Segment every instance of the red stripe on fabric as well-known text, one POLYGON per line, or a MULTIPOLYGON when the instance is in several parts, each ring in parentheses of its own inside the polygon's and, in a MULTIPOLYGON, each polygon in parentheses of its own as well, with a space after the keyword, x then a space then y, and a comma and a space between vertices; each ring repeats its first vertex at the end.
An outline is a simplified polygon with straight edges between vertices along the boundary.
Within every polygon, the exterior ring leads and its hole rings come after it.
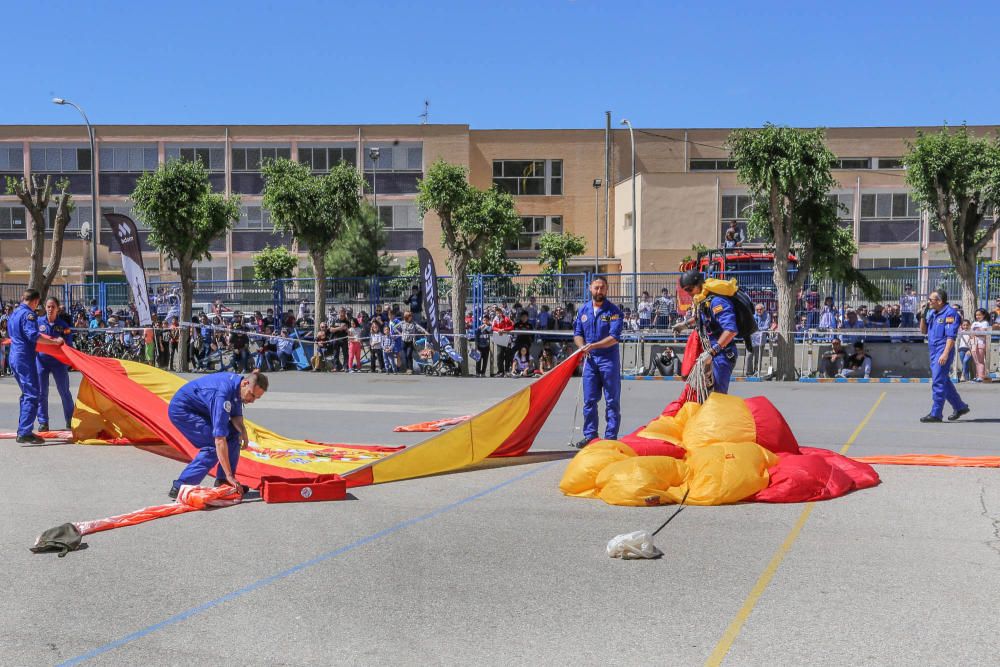
POLYGON ((529 388, 530 393, 528 413, 522 421, 493 453, 489 457, 507 457, 524 455, 531 447, 538 433, 556 404, 577 367, 583 359, 583 355, 577 355, 566 360, 534 382, 529 388))

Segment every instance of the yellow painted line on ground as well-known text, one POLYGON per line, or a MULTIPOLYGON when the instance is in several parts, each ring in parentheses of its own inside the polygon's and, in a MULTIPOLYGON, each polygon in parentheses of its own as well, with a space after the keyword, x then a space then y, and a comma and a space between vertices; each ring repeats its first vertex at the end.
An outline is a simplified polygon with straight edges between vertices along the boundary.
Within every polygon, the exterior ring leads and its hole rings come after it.
MULTIPOLYGON (((705 663, 706 667, 716 667, 721 665, 755 606, 766 589, 784 558, 790 550, 812 512, 815 503, 811 502, 806 505, 795 524, 772 558, 722 637, 705 663)), ((885 397, 887 392, 883 392, 840 450, 840 454, 845 454, 868 423, 885 397)))

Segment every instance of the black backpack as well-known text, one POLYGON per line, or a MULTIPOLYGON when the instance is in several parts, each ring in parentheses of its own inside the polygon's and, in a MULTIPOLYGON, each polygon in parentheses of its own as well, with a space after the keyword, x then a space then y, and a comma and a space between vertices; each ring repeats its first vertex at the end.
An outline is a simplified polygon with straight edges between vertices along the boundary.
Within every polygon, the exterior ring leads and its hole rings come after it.
POLYGON ((738 289, 733 296, 726 296, 712 292, 712 296, 720 296, 728 300, 733 307, 737 324, 737 337, 743 340, 748 352, 753 352, 752 335, 759 330, 754 317, 755 307, 753 302, 743 289, 738 289))

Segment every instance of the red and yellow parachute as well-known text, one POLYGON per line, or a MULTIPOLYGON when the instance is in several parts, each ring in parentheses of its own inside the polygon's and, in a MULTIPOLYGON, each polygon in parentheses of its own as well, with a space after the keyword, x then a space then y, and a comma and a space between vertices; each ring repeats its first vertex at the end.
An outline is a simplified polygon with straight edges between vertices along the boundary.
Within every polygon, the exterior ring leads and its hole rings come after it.
MULTIPOLYGON (((250 445, 242 454, 237 476, 242 483, 256 488, 263 477, 299 479, 339 473, 351 487, 406 479, 456 470, 479 462, 488 457, 505 457, 525 455, 560 396, 579 361, 576 356, 518 392, 472 418, 409 448, 324 443, 285 437, 246 419, 250 445)), ((185 382, 181 377, 144 364, 90 356, 70 347, 44 350, 80 371, 84 377, 80 385, 72 425, 73 439, 84 444, 169 444, 184 460, 191 460, 197 451, 171 423, 167 414, 170 399, 185 382)))

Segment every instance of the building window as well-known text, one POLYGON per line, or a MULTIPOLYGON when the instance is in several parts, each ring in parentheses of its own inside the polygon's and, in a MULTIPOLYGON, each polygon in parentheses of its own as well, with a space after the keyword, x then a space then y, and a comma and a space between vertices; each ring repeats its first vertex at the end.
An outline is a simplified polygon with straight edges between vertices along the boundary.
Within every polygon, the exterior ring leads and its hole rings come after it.
POLYGON ((26 229, 26 210, 21 206, 0 205, 0 232, 18 232, 23 235, 26 229))
POLYGON ((748 239, 747 225, 752 203, 750 196, 745 194, 734 194, 730 195, 723 195, 721 199, 719 244, 724 246, 725 235, 732 222, 736 222, 736 226, 742 238, 742 242, 761 242, 763 239, 748 239))
POLYGON ((728 159, 697 159, 689 161, 689 171, 730 171, 736 169, 735 161, 728 159))
POLYGON ((833 169, 856 170, 871 169, 871 158, 840 158, 834 160, 833 169))
POLYGON ((879 258, 874 258, 858 257, 858 268, 863 269, 902 268, 919 266, 917 257, 879 258))
POLYGON ((538 240, 543 233, 552 233, 561 234, 563 230, 563 221, 562 216, 521 216, 522 230, 515 242, 509 246, 508 251, 535 252, 539 251, 538 240))
MULTIPOLYGON (((92 223, 92 208, 89 206, 76 206, 70 214, 70 218, 65 231, 68 237, 70 232, 76 232, 80 230, 82 222, 92 223)), ((55 226, 55 222, 58 206, 56 205, 50 205, 47 210, 46 221, 46 232, 50 234, 55 226)))
POLYGON ((225 168, 225 150, 222 146, 198 145, 179 144, 175 145, 168 144, 165 149, 165 157, 167 161, 179 159, 190 162, 200 161, 205 168, 211 172, 223 172, 225 168))
POLYGON ((158 154, 156 146, 117 145, 113 146, 104 145, 99 150, 101 172, 134 172, 141 173, 147 171, 155 171, 158 165, 158 154))
POLYGON ((251 206, 241 206, 241 215, 239 221, 235 224, 234 229, 240 231, 271 231, 274 227, 268 210, 260 206, 251 206))
POLYGON ((232 172, 259 172, 264 160, 285 159, 290 159, 291 153, 290 147, 254 146, 256 147, 233 147, 232 152, 232 172))
POLYGON ((854 208, 854 203, 855 199, 853 193, 841 193, 839 194, 832 194, 828 195, 829 200, 837 207, 838 222, 840 227, 851 231, 853 236, 854 208))
POLYGON ((32 145, 30 151, 32 172, 89 172, 91 168, 91 153, 89 147, 77 145, 32 145))
MULTIPOLYGON (((194 267, 194 279, 197 281, 223 281, 227 280, 227 270, 225 265, 216 265, 205 263, 195 263, 194 267)), ((195 302, 199 299, 196 293, 195 302)))
POLYGON ((410 203, 405 204, 379 205, 379 218, 385 228, 392 230, 417 230, 422 229, 423 221, 419 213, 418 207, 414 204, 410 203))
POLYGON ((627 211, 624 215, 624 229, 628 229, 632 227, 633 221, 632 213, 627 211))
POLYGON ((495 160, 493 164, 493 184, 500 190, 516 196, 539 196, 550 195, 557 196, 563 194, 563 165, 562 160, 495 160))
POLYGON ((23 150, 20 144, 0 144, 0 172, 16 172, 23 173, 23 150))
POLYGON ((365 144, 363 152, 365 176, 369 191, 379 194, 414 194, 418 191, 417 183, 423 175, 423 148, 420 142, 371 142, 365 144), (372 162, 370 148, 378 148, 379 152, 377 163, 372 162))
POLYGON ((877 169, 905 169, 903 158, 899 157, 894 157, 892 158, 877 158, 877 169))
POLYGON ((322 173, 327 172, 342 161, 352 166, 357 167, 357 149, 355 144, 339 144, 335 145, 315 146, 298 146, 298 161, 309 166, 314 173, 322 173))
POLYGON ((861 226, 860 231, 860 243, 918 243, 921 224, 919 206, 907 192, 881 192, 879 193, 862 193, 860 205, 861 226))

